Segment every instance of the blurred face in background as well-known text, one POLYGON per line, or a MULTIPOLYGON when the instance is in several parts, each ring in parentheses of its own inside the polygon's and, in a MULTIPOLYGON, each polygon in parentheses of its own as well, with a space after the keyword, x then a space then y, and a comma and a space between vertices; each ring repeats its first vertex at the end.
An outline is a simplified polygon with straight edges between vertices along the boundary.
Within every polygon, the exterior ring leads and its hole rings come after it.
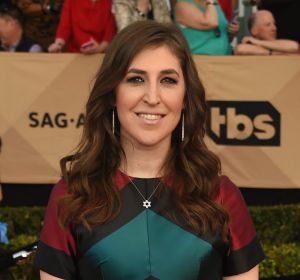
POLYGON ((14 33, 15 32, 16 22, 15 20, 8 16, 0 16, 0 41, 5 45, 10 43, 10 39, 14 33))
POLYGON ((262 40, 275 40, 277 36, 277 30, 274 17, 273 16, 269 11, 261 10, 256 13, 255 21, 253 26, 251 30, 252 35, 256 38, 262 40))

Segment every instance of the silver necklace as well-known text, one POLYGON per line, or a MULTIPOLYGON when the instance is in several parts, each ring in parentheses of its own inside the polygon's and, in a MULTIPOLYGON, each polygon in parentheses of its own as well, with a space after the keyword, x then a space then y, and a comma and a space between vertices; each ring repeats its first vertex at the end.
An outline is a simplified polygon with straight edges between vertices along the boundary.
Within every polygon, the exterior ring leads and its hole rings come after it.
POLYGON ((148 198, 145 198, 142 193, 141 193, 139 189, 131 179, 128 175, 128 177, 131 183, 139 194, 143 199, 143 207, 147 208, 147 209, 151 207, 151 202, 150 200, 155 193, 159 186, 160 186, 161 182, 160 180, 159 182, 154 189, 148 198))

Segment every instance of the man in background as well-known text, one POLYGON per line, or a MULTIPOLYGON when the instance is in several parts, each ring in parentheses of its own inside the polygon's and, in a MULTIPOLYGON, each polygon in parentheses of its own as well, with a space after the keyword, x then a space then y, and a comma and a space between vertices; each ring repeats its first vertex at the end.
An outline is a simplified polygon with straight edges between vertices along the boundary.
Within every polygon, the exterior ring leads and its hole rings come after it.
POLYGON ((14 4, 20 8, 24 15, 26 22, 25 28, 24 28, 26 35, 27 35, 37 41, 45 51, 54 40, 56 31, 59 20, 61 8, 63 4, 63 0, 10 0, 12 4, 14 4))
POLYGON ((294 40, 300 43, 300 19, 299 15, 300 7, 300 0, 255 0, 257 3, 259 9, 266 10, 270 11, 273 15, 276 21, 277 25, 277 32, 278 38, 283 39, 287 39, 294 40))
POLYGON ((243 38, 241 43, 236 46, 234 53, 237 55, 272 55, 295 54, 299 54, 299 46, 298 42, 292 40, 282 39, 277 39, 277 29, 276 25, 275 20, 271 12, 264 10, 260 10, 250 16, 248 26, 251 36, 247 36, 243 38))
POLYGON ((0 4, 0 51, 15 52, 42 52, 41 46, 32 39, 27 36, 24 32, 24 20, 23 15, 20 9, 16 6, 9 4, 0 4))

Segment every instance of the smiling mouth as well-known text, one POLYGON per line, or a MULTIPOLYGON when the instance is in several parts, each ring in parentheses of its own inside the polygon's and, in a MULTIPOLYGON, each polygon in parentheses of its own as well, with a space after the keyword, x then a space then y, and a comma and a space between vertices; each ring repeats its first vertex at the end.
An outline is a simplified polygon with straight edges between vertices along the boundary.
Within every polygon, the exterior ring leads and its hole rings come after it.
POLYGON ((160 119, 164 117, 164 115, 160 114, 151 114, 141 113, 137 113, 137 116, 146 120, 156 120, 160 119))

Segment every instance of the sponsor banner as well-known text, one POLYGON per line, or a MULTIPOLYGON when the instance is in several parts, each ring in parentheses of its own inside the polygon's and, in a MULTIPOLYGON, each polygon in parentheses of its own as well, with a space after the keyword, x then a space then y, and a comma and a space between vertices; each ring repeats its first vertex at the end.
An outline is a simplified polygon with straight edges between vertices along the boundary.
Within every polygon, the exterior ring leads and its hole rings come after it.
MULTIPOLYGON (((205 86, 208 101, 207 144, 221 158, 223 173, 229 176, 238 186, 272 188, 300 188, 300 170, 297 161, 300 157, 300 150, 298 146, 300 139, 299 121, 300 89, 300 57, 218 57, 194 56, 200 78, 205 86)), ((0 133, 3 144, 0 160, 1 181, 8 183, 53 183, 60 179, 59 159, 72 152, 79 140, 84 122, 84 107, 95 75, 102 60, 102 55, 85 56, 76 54, 6 54, 0 54, 0 133)))
POLYGON ((60 179, 59 161, 63 156, 70 154, 78 142, 84 121, 84 107, 95 75, 102 60, 102 56, 88 56, 69 54, 38 54, 2 53, 0 57, 0 134, 2 138, 3 145, 0 159, 1 181, 8 183, 53 183, 60 179))
POLYGON ((300 154, 299 144, 300 138, 300 131, 299 127, 300 113, 299 109, 300 103, 300 56, 254 57, 194 57, 200 77, 206 90, 208 105, 207 144, 221 159, 223 173, 227 174, 236 182, 238 186, 247 187, 276 188, 300 188, 300 165, 298 161, 300 154))
POLYGON ((280 113, 273 106, 270 102, 262 101, 208 101, 208 125, 207 130, 208 134, 216 144, 222 145, 259 146, 280 146, 280 113))

